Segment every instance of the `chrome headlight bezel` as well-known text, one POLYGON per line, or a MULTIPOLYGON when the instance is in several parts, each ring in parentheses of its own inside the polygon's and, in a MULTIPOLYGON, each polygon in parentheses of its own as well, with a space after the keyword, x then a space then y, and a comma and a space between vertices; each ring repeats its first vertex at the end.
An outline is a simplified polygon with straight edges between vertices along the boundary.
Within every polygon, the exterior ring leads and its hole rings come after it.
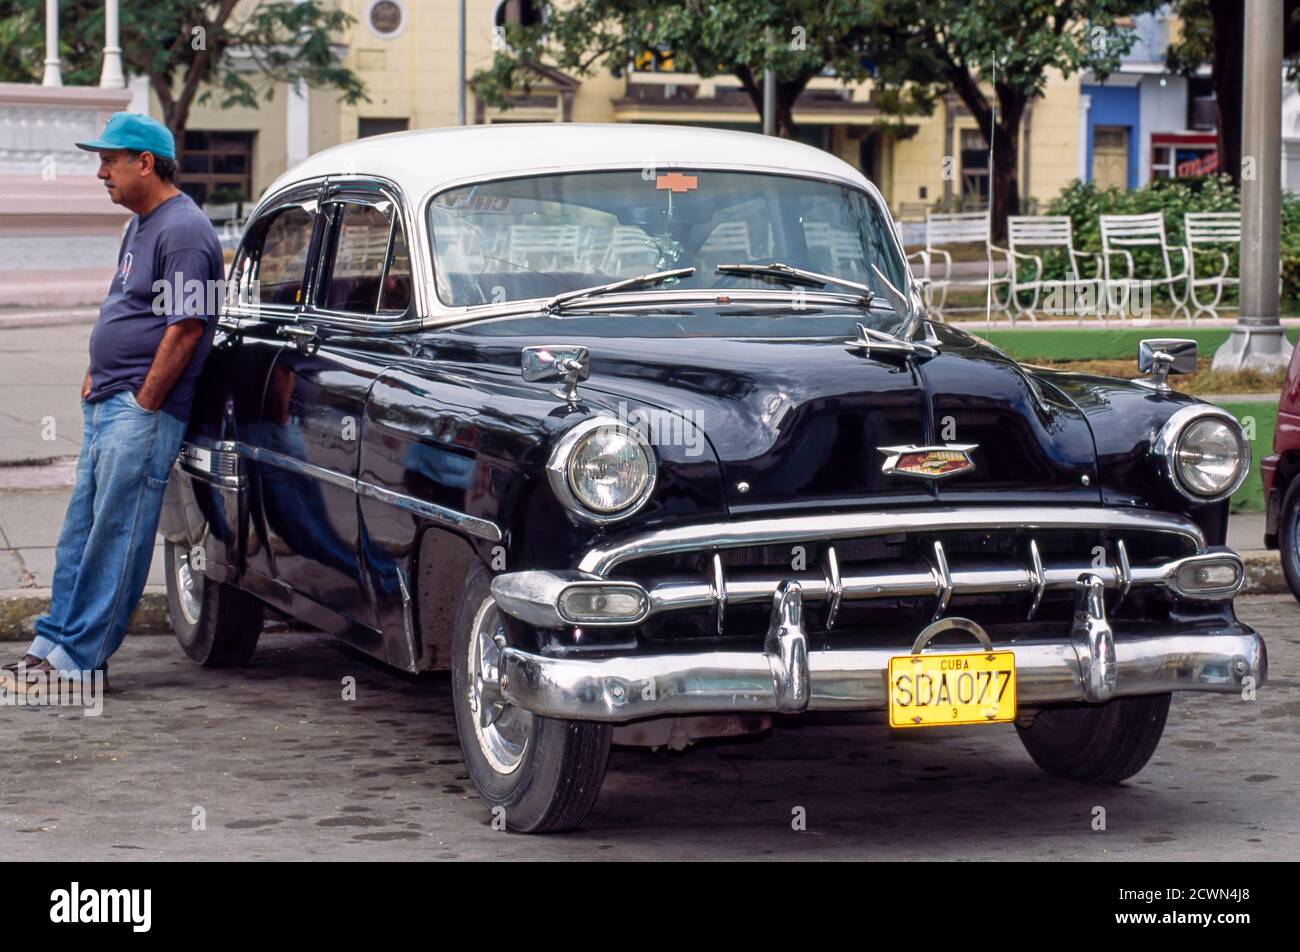
POLYGON ((1180 495, 1195 503, 1211 503, 1227 499, 1243 484, 1249 473, 1252 460, 1251 446, 1236 418, 1224 409, 1207 405, 1195 405, 1180 408, 1163 425, 1153 445, 1153 452, 1161 458, 1166 477, 1180 495), (1211 419, 1224 423, 1236 439, 1239 452, 1237 471, 1226 488, 1213 494, 1203 494, 1184 484, 1179 475, 1177 456, 1184 436, 1191 425, 1205 419, 1211 419))
POLYGON ((596 524, 608 524, 626 519, 644 507, 654 491, 657 480, 657 460, 653 448, 640 431, 624 422, 609 416, 595 416, 581 422, 570 429, 558 440, 550 455, 546 468, 549 482, 556 497, 571 514, 583 521, 596 524), (577 452, 594 434, 607 429, 616 431, 626 436, 639 447, 646 461, 646 478, 640 490, 632 500, 615 510, 601 511, 587 506, 577 494, 571 480, 571 465, 577 452))

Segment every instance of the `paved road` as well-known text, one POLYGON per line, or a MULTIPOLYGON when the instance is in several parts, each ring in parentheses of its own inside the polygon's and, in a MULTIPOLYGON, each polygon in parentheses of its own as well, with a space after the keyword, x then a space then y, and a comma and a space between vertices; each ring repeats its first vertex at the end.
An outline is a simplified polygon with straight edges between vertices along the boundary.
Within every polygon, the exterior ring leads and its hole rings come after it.
POLYGON ((376 665, 321 635, 267 634, 252 667, 236 672, 207 671, 191 664, 169 637, 130 637, 114 662, 115 689, 101 717, 85 717, 66 709, 0 707, 0 829, 8 859, 237 859, 654 858, 1295 859, 1300 849, 1300 609, 1289 596, 1261 596, 1239 601, 1240 613, 1268 637, 1274 679, 1251 704, 1233 696, 1177 696, 1164 741, 1148 768, 1123 787, 1087 788, 1049 779, 1032 765, 1009 726, 891 734, 877 716, 819 717, 782 722, 764 739, 706 743, 679 753, 616 748, 601 797, 582 831, 564 836, 527 837, 492 831, 466 777, 457 746, 446 675, 411 678, 376 665), (357 701, 341 701, 341 678, 357 678, 357 701), (806 809, 807 831, 790 829, 795 807, 806 809), (1106 831, 1091 829, 1095 806, 1106 809, 1106 831), (204 809, 206 830, 191 829, 195 807, 204 809))

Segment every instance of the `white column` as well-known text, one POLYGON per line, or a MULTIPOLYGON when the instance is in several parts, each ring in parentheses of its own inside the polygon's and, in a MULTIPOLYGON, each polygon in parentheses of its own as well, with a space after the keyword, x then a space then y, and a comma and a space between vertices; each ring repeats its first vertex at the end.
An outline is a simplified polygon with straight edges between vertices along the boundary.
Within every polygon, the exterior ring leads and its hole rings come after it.
POLYGON ((106 30, 102 69, 99 86, 105 88, 125 88, 126 84, 122 66, 119 25, 119 0, 105 0, 105 12, 106 30))
MULTIPOLYGON (((306 160, 310 153, 310 141, 308 88, 301 82, 295 82, 288 85, 286 121, 286 168, 292 167, 306 160)), ((296 4, 304 0, 294 0, 296 4)))
POLYGON ((61 63, 59 56, 58 0, 46 0, 46 56, 44 64, 43 86, 62 86, 61 63))
POLYGON ((1076 176, 1082 182, 1086 182, 1088 178, 1088 120, 1090 111, 1091 97, 1087 94, 1080 94, 1079 102, 1078 137, 1076 153, 1076 176))
POLYGON ((287 94, 286 132, 286 167, 292 167, 306 160, 309 155, 309 106, 307 90, 304 83, 291 83, 287 94))

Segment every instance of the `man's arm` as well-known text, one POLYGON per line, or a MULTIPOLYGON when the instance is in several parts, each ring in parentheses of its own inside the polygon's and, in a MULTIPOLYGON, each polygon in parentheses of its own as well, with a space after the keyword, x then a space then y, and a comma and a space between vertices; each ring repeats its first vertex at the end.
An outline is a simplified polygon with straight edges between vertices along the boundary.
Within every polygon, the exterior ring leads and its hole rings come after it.
POLYGON ((160 409, 167 399, 176 383, 187 367, 202 338, 206 323, 200 319, 185 319, 167 326, 141 389, 135 394, 136 402, 144 409, 152 412, 160 409))
POLYGON ((92 387, 92 379, 89 369, 88 369, 85 376, 81 393, 81 399, 84 401, 90 394, 92 387))

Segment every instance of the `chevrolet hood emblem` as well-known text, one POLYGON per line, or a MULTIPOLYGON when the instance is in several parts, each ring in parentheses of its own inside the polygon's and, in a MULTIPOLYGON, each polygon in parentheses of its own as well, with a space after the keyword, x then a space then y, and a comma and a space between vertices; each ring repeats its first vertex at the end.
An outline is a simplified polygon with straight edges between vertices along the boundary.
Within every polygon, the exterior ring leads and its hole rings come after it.
POLYGON ((976 468, 970 454, 979 444, 950 444, 941 446, 898 446, 876 447, 886 458, 881 471, 887 475, 902 475, 934 480, 953 476, 976 468))

